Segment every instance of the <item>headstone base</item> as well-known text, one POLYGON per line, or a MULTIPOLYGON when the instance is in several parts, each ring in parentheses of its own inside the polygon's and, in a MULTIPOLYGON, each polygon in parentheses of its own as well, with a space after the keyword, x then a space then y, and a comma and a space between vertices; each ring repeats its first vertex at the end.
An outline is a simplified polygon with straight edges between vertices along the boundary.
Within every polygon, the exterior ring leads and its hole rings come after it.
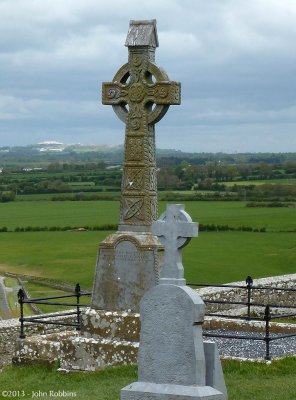
POLYGON ((195 400, 199 399, 208 400, 225 400, 226 398, 224 394, 209 386, 187 386, 168 384, 160 384, 144 382, 136 382, 127 386, 121 390, 120 400, 195 400))
POLYGON ((108 236, 105 240, 100 243, 100 249, 98 257, 93 290, 91 308, 96 310, 99 309, 107 311, 128 311, 137 313, 139 310, 139 304, 142 297, 149 289, 157 284, 159 280, 159 274, 162 262, 163 248, 158 238, 150 233, 118 232, 108 236))

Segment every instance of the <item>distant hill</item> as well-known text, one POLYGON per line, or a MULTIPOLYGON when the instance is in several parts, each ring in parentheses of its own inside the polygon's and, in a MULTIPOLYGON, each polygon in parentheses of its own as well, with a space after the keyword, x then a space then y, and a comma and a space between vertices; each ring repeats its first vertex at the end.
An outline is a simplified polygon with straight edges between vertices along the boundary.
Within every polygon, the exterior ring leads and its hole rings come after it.
MULTIPOLYGON (((94 145, 72 144, 64 144, 60 142, 52 141, 46 141, 37 144, 25 146, 4 147, 0 147, 0 167, 6 165, 25 164, 29 165, 34 164, 40 164, 54 162, 94 162, 103 161, 109 164, 118 163, 122 163, 123 159, 123 145, 110 145, 104 144, 94 145)), ((159 165, 176 165, 184 160, 193 164, 220 163, 229 164, 248 163, 257 163, 280 164, 290 161, 296 161, 296 153, 236 153, 232 154, 224 153, 192 153, 171 149, 157 149, 157 157, 159 165)))

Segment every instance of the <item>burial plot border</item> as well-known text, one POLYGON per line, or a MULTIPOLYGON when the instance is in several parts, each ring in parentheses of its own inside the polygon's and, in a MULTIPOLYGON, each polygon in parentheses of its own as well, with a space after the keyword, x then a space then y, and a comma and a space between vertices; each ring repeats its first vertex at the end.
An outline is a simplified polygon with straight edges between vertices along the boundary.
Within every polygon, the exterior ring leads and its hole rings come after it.
POLYGON ((205 316, 210 317, 216 317, 220 319, 242 320, 247 321, 265 322, 265 329, 263 335, 245 335, 221 333, 203 332, 203 336, 207 337, 235 339, 261 341, 265 342, 265 360, 271 360, 270 349, 270 342, 291 337, 295 337, 296 333, 283 334, 274 336, 272 336, 270 322, 277 319, 290 318, 296 318, 296 304, 290 304, 286 305, 271 303, 265 303, 252 301, 252 295, 254 291, 271 291, 296 293, 296 288, 289 288, 270 286, 253 285, 253 280, 249 275, 246 279, 246 285, 235 285, 227 284, 223 285, 203 283, 187 283, 188 286, 197 287, 204 287, 241 289, 246 291, 246 301, 212 300, 203 299, 205 304, 230 305, 239 305, 247 307, 247 315, 234 315, 219 312, 214 313, 206 311, 205 316), (262 318, 252 316, 252 307, 264 308, 264 312, 262 318), (272 313, 272 308, 285 310, 294 309, 295 312, 281 313, 272 313))

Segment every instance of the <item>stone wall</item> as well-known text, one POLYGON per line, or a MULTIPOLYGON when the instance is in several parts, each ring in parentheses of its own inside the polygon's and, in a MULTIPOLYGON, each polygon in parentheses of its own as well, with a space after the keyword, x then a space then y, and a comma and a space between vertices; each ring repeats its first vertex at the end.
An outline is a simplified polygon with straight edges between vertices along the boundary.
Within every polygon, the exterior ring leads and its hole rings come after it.
MULTIPOLYGON (((139 315, 126 312, 108 312, 86 309, 82 315, 82 330, 79 334, 81 339, 77 338, 78 332, 68 327, 26 323, 25 330, 27 337, 24 341, 19 341, 20 325, 18 319, 0 321, 0 367, 11 362, 18 342, 18 350, 15 360, 19 358, 20 362, 31 362, 45 361, 46 354, 50 354, 49 363, 58 360, 61 351, 63 360, 62 364, 67 370, 73 361, 68 358, 69 348, 72 354, 77 354, 74 364, 76 370, 81 368, 81 355, 89 351, 92 356, 92 362, 88 369, 91 370, 109 363, 109 358, 120 363, 135 362, 137 350, 140 327, 139 315), (103 349, 106 353, 106 360, 102 357, 98 366, 99 353, 103 353, 100 338, 103 338, 103 349), (125 349, 129 348, 130 352, 128 360, 125 349), (123 341, 125 348, 118 345, 123 341), (98 341, 98 345, 95 349, 96 341, 98 341), (111 345, 116 347, 111 349, 111 345)), ((215 318, 207 317, 204 324, 205 329, 220 329, 251 330, 256 331, 264 329, 264 323, 227 320, 222 321, 215 318)), ((269 294, 262 289, 252 293, 253 301, 265 303, 275 303, 296 305, 296 292, 281 292, 274 291, 269 294)), ((197 290, 203 299, 218 300, 241 301, 242 289, 222 288, 203 288, 197 290)), ((296 274, 254 280, 254 286, 266 286, 295 288, 296 280, 296 274)), ((295 332, 296 324, 288 326, 287 324, 274 324, 273 330, 295 332)), ((244 308, 232 307, 228 314, 247 312, 244 308)), ((54 317, 57 320, 70 320, 73 316, 54 317)), ((246 282, 236 282, 232 285, 244 286, 246 282)), ((281 310, 272 309, 273 313, 281 310)), ((217 311, 217 306, 211 311, 217 311)), ((242 290, 245 297, 246 291, 242 290)))
MULTIPOLYGON (((10 364, 15 352, 16 346, 19 340, 20 330, 20 323, 18 319, 10 319, 6 320, 0 320, 0 369, 3 365, 10 364)), ((39 335, 42 340, 42 335, 58 333, 72 328, 70 327, 60 326, 40 324, 33 324, 25 323, 25 333, 27 337, 35 335, 39 335)), ((56 317, 50 318, 56 321, 63 321, 72 322, 75 316, 66 316, 56 317)), ((69 310, 66 312, 70 312, 69 310)))
MULTIPOLYGON (((254 303, 288 305, 296 306, 296 291, 285 291, 257 289, 252 289, 251 294, 251 301, 254 303)), ((247 302, 247 290, 239 288, 223 288, 207 287, 196 290, 204 300, 228 301, 239 302, 247 302)), ((286 275, 257 279, 253 281, 253 286, 264 286, 291 289, 296 288, 296 274, 289 274, 291 275, 286 275)), ((206 304, 206 312, 213 312, 222 311, 224 314, 226 310, 231 315, 237 314, 238 315, 246 314, 246 307, 239 305, 206 304)), ((290 309, 272 308, 272 313, 276 314, 277 313, 296 312, 296 309, 290 309)), ((251 307, 251 312, 256 315, 264 313, 264 308, 251 307)), ((246 287, 246 282, 244 281, 230 283, 234 286, 242 286, 246 287)))

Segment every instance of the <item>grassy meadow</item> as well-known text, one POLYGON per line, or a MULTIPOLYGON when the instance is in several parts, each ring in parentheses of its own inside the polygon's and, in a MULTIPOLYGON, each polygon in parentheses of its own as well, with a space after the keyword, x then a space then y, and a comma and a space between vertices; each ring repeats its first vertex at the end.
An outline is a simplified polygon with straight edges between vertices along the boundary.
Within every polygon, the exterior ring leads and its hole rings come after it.
MULTIPOLYGON (((245 279, 248 274, 256 278, 267 276, 295 273, 296 250, 296 235, 292 233, 271 232, 265 233, 239 232, 201 232, 199 238, 194 238, 184 251, 183 262, 186 278, 190 281, 221 283, 245 279)), ((32 232, 18 233, 10 232, 0 234, 1 248, 1 259, 0 270, 15 272, 55 279, 65 282, 80 283, 83 289, 92 287, 98 243, 105 238, 108 232, 32 232)))
MULTIPOLYGON (((220 232, 200 232, 199 237, 192 240, 189 246, 185 247, 183 260, 186 278, 190 281, 221 283, 244 279, 248 274, 256 278, 295 272, 296 252, 296 208, 247 208, 244 202, 199 201, 201 202, 185 202, 185 209, 191 216, 193 220, 205 224, 226 224, 232 227, 248 226, 255 228, 267 228, 265 233, 232 231, 220 232)), ((119 203, 114 201, 65 202, 30 201, 30 202, 0 203, 0 226, 7 226, 10 232, 0 232, 0 271, 11 271, 50 278, 75 284, 79 282, 83 288, 91 288, 93 279, 98 244, 111 232, 101 231, 73 232, 13 232, 16 227, 37 226, 61 226, 74 226, 79 227, 87 225, 116 224, 118 221, 119 203)), ((159 208, 162 213, 166 206, 164 202, 160 202, 159 208)))
MULTIPOLYGON (((5 226, 10 230, 14 230, 16 227, 37 226, 79 226, 90 225, 117 224, 119 215, 119 201, 66 201, 59 202, 47 201, 25 201, 21 202, 0 203, 0 227, 5 226)), ((296 231, 296 208, 254 208, 246 207, 246 202, 222 201, 189 201, 184 203, 185 209, 191 216, 193 220, 203 224, 227 224, 232 227, 239 227, 243 225, 255 228, 260 228, 264 227, 269 231, 296 231)), ((159 213, 163 212, 166 206, 166 202, 159 202, 159 213)))
MULTIPOLYGON (((120 389, 132 382, 137 381, 137 370, 135 366, 130 366, 111 368, 96 372, 90 373, 61 374, 53 368, 25 366, 27 367, 5 367, 0 376, 0 399, 8 398, 1 395, 9 391, 19 391, 22 398, 27 399, 33 399, 33 392, 48 393, 62 391, 75 393, 76 400, 114 400, 119 399, 120 389)), ((222 364, 227 387, 229 400, 269 400, 295 400, 296 387, 295 383, 296 357, 290 357, 283 360, 275 361, 271 364, 231 361, 223 361, 222 364)))

